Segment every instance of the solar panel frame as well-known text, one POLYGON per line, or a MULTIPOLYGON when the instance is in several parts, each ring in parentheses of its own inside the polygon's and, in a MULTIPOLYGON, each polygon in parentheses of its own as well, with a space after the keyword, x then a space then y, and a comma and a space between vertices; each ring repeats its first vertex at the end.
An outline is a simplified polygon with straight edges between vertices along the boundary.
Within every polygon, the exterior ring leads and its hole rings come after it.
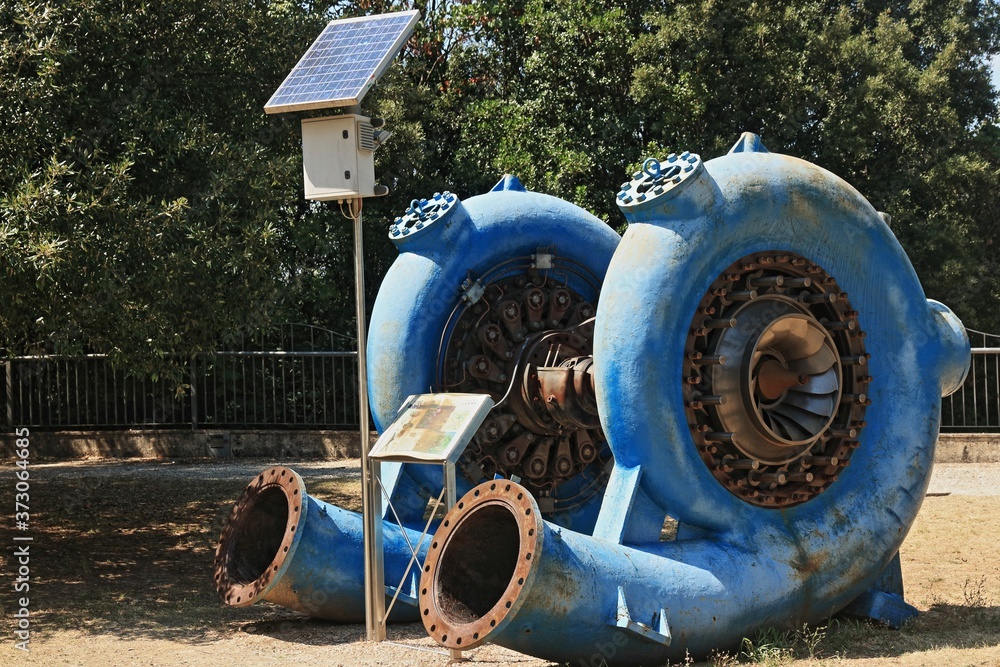
POLYGON ((420 16, 418 9, 401 12, 334 20, 326 26, 268 101, 264 108, 267 114, 358 105, 408 40, 420 16))

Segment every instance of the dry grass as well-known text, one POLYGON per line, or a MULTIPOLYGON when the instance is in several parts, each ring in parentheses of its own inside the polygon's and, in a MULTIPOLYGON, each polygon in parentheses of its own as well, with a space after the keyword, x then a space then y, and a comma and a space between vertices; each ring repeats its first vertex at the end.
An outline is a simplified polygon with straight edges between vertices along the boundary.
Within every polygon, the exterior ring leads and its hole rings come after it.
MULTIPOLYGON (((28 657, 12 649, 9 582, 4 584, 0 664, 79 665, 263 665, 291 659, 302 665, 371 664, 445 664, 445 656, 384 645, 357 644, 364 628, 307 620, 269 604, 239 609, 224 607, 216 598, 211 581, 214 545, 230 508, 247 479, 167 478, 93 475, 83 472, 33 477, 32 494, 32 652, 28 657)), ((929 497, 901 552, 908 600, 924 613, 900 632, 840 618, 823 627, 749 638, 739 656, 716 655, 709 665, 759 664, 764 665, 1000 665, 1000 558, 996 555, 1000 525, 1000 497, 929 497)), ((356 473, 342 468, 318 482, 307 479, 310 494, 349 508, 358 509, 356 473)), ((546 663, 492 647, 476 652, 475 661, 540 666, 546 663)), ((418 625, 393 629, 393 638, 407 645, 434 648, 418 625)), ((0 569, 10 573, 10 548, 0 552, 0 569)), ((1 488, 13 488, 12 478, 4 474, 1 488)), ((10 530, 4 527, 3 544, 12 545, 10 530)))

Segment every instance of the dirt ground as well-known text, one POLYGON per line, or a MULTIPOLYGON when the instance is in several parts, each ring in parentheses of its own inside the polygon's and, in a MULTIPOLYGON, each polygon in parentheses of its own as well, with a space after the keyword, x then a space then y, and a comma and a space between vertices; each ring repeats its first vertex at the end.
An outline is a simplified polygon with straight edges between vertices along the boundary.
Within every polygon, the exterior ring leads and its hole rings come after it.
MULTIPOLYGON (((420 625, 391 627, 389 644, 366 644, 362 625, 343 626, 307 619, 267 603, 239 609, 225 607, 216 597, 212 583, 213 548, 231 505, 252 476, 276 461, 243 461, 193 463, 100 461, 31 465, 30 530, 15 533, 8 519, 0 532, 0 665, 101 666, 127 665, 228 667, 285 664, 332 667, 338 665, 446 665, 449 658, 426 637, 420 625), (31 638, 29 654, 15 648, 14 561, 14 536, 31 535, 30 586, 31 638)), ((796 636, 757 637, 742 656, 718 656, 713 664, 817 665, 1000 666, 1000 557, 996 554, 1000 529, 1000 464, 938 464, 929 496, 901 551, 907 597, 923 614, 900 632, 840 618, 796 636)), ((357 460, 330 462, 281 462, 301 472, 311 495, 346 507, 358 509, 359 470, 357 460)), ((490 645, 471 652, 472 664, 536 667, 551 664, 490 645)), ((0 470, 0 498, 12 506, 16 480, 12 464, 0 470)))

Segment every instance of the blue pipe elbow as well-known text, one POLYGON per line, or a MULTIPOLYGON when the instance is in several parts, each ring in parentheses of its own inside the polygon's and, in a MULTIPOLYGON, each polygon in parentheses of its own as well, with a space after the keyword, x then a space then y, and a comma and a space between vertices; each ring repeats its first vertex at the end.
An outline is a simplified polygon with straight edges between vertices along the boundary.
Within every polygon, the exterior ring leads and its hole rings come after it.
POLYGON ((939 378, 941 387, 941 396, 946 397, 958 391, 963 385, 971 367, 971 348, 968 333, 959 319, 946 305, 929 298, 927 302, 932 320, 937 330, 939 346, 938 368, 934 375, 939 378))
MULTIPOLYGON (((302 478, 292 470, 278 466, 263 471, 246 488, 234 507, 217 549, 215 560, 215 584, 222 600, 229 606, 246 606, 265 600, 313 617, 346 623, 363 623, 365 619, 363 528, 361 515, 326 503, 308 495, 302 478)), ((407 579, 388 617, 389 622, 414 622, 419 619, 415 603, 419 564, 410 565, 409 543, 417 549, 421 561, 425 558, 429 540, 425 537, 421 544, 421 533, 383 521, 385 581, 393 585, 407 579)), ((387 592, 387 609, 395 589, 387 592)))

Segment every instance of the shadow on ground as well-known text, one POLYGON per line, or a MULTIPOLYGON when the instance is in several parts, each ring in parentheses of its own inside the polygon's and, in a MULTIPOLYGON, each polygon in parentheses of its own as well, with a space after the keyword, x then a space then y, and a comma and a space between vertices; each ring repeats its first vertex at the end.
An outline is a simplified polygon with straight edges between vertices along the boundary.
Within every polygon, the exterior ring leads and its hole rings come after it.
MULTIPOLYGON (((244 475, 230 479, 194 475, 189 479, 169 475, 117 476, 80 470, 69 473, 33 475, 31 487, 30 605, 34 627, 39 631, 64 629, 129 638, 153 638, 200 644, 217 639, 221 633, 237 632, 249 623, 302 623, 301 616, 268 604, 233 609, 220 603, 213 586, 214 549, 232 505, 250 480, 244 475)), ((316 482, 304 475, 309 492, 326 501, 358 510, 356 470, 346 469, 327 471, 316 482)), ((7 614, 0 621, 0 630, 6 634, 14 629, 7 614)), ((9 553, 0 554, 0 570, 9 571, 9 553)), ((4 543, 12 543, 8 528, 4 543)))

